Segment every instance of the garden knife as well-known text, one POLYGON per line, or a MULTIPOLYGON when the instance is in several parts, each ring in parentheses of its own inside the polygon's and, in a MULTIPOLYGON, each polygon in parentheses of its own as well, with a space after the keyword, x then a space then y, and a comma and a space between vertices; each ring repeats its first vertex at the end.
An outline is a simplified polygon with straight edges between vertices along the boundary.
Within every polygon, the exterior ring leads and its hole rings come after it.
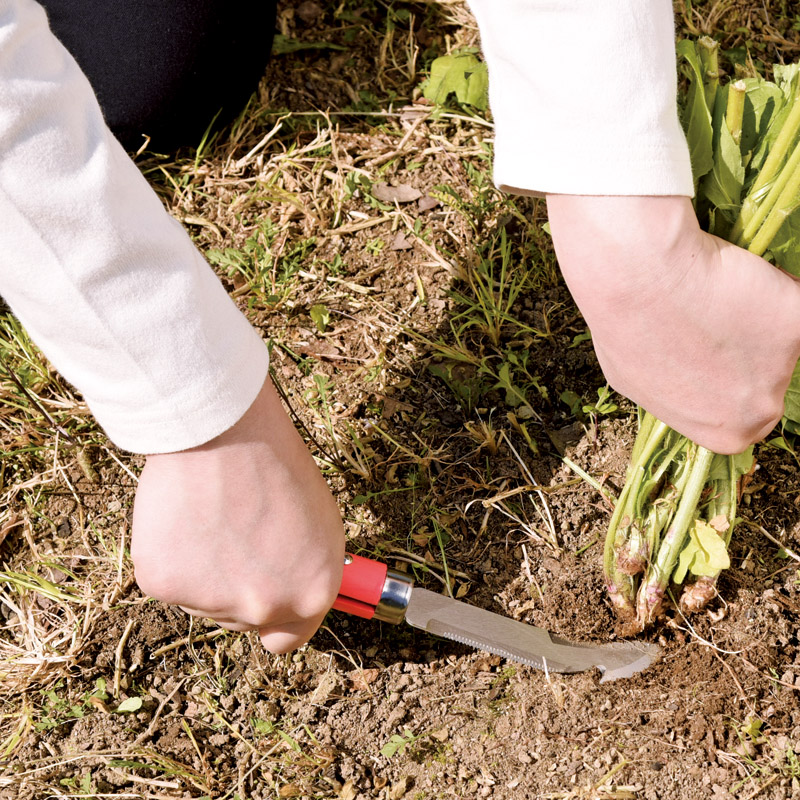
POLYGON ((342 584, 333 609, 368 619, 376 619, 395 624, 404 621, 431 634, 454 640, 517 662, 550 672, 571 673, 597 668, 602 672, 601 683, 630 676, 647 667, 658 657, 658 645, 633 641, 599 644, 571 642, 552 635, 547 631, 415 586, 408 575, 388 568, 384 563, 346 553, 342 584))

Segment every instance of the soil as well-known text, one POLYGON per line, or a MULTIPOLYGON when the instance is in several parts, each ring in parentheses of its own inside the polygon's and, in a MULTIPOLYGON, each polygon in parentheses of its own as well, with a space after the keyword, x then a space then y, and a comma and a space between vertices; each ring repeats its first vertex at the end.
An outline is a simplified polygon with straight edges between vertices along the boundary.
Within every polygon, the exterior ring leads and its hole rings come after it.
MULTIPOLYGON (((638 798, 800 798, 800 649, 798 642, 800 583, 800 469, 792 453, 762 445, 717 600, 688 621, 672 608, 641 638, 660 644, 663 654, 652 667, 628 679, 600 684, 600 673, 546 674, 411 628, 364 621, 333 612, 311 642, 295 654, 266 654, 254 634, 233 634, 140 595, 127 555, 131 506, 142 458, 122 454, 96 432, 85 435, 85 449, 98 475, 87 475, 70 451, 49 440, 63 467, 51 483, 40 477, 37 513, 23 484, 5 498, 18 523, 3 532, 2 554, 8 570, 31 570, 75 598, 29 593, 26 607, 12 607, 10 590, 2 595, 7 738, 0 745, 0 796, 30 800, 56 796, 266 798, 638 798)), ((535 200, 517 203, 533 234, 512 214, 494 213, 503 201, 475 178, 474 169, 488 170, 482 128, 455 120, 432 121, 396 86, 405 115, 380 124, 343 118, 320 133, 316 118, 231 175, 228 152, 241 156, 271 128, 277 117, 254 115, 236 150, 224 136, 182 195, 161 183, 156 187, 206 252, 245 247, 267 218, 278 232, 264 246, 275 257, 257 302, 249 278, 215 261, 220 277, 255 325, 273 340, 273 371, 295 413, 324 451, 338 457, 325 420, 365 466, 325 470, 345 518, 350 550, 384 559, 430 590, 450 589, 461 600, 577 640, 610 642, 622 635, 603 589, 600 560, 611 503, 565 464, 564 456, 614 493, 621 488, 636 428, 634 408, 617 396, 618 411, 577 419, 560 397, 565 390, 591 400, 604 381, 540 227, 544 211, 535 200), (436 342, 451 342, 478 240, 500 230, 538 250, 541 280, 515 303, 514 318, 531 331, 492 348, 472 329, 464 336, 480 357, 529 352, 528 416, 485 382, 476 366, 451 360, 436 342), (387 211, 358 193, 342 194, 343 180, 359 165, 386 184, 413 186, 419 196, 387 211), (493 204, 476 229, 440 193, 443 184, 456 188, 466 202, 493 204), (282 184, 230 209, 280 162, 282 184), (286 284, 275 279, 300 242, 312 240, 286 284), (290 141, 300 149, 317 141, 308 161, 280 161, 290 141), (328 308, 331 322, 321 331, 310 314, 314 305, 328 308), (330 377, 330 396, 323 403, 313 376, 330 377), (410 151, 387 158, 407 134, 410 151), (419 167, 408 167, 426 146, 432 150, 419 167), (521 491, 503 506, 500 494, 521 491), (533 493, 527 469, 543 491, 533 493)), ((258 108, 303 111, 362 103, 372 52, 369 41, 358 50, 316 49, 276 58, 261 90, 258 108)), ((361 9, 350 22, 306 1, 280 5, 279 29, 294 42, 348 42, 347 26, 371 25, 382 8, 361 9)), ((449 17, 432 33, 416 35, 425 48, 443 48, 443 35, 475 41, 467 17, 449 17)), ((36 432, 23 426, 6 434, 5 449, 36 432)), ((421 20, 427 5, 411 4, 421 20)))

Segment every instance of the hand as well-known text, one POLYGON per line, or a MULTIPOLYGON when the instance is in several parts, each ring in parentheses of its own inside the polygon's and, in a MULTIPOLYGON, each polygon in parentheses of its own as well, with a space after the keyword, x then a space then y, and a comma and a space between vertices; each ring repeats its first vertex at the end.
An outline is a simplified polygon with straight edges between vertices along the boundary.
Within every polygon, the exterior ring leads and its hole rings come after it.
POLYGON ((547 200, 555 248, 564 277, 591 330, 598 359, 610 385, 689 438, 718 453, 737 453, 767 435, 783 414, 783 398, 800 353, 800 284, 761 258, 700 230, 688 197, 589 197, 550 195, 547 200))
POLYGON ((254 403, 237 425, 207 444, 182 452, 149 456, 137 489, 133 520, 132 553, 137 580, 143 592, 198 616, 209 617, 230 630, 258 630, 265 648, 278 654, 298 647, 314 634, 336 597, 341 581, 344 552, 344 532, 338 508, 311 456, 282 407, 269 378, 254 403))

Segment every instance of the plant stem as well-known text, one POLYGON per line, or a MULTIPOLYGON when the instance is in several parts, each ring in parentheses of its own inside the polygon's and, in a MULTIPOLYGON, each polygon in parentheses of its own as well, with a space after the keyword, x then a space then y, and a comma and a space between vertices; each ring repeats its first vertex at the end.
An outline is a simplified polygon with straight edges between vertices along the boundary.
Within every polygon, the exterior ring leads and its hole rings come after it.
POLYGON ((680 496, 680 491, 683 485, 682 476, 687 474, 684 463, 678 462, 678 456, 686 451, 690 442, 686 437, 675 434, 676 440, 651 478, 652 484, 657 487, 662 483, 668 472, 672 472, 671 478, 672 487, 666 496, 662 496, 655 502, 650 504, 650 509, 645 525, 648 559, 654 553, 662 531, 667 525, 674 514, 676 503, 680 496))
POLYGON ((728 518, 729 526, 723 537, 725 541, 726 547, 729 545, 736 522, 737 507, 738 501, 738 479, 733 456, 728 456, 728 480, 727 485, 728 495, 726 499, 724 512, 728 518))
POLYGON ((730 240, 737 243, 745 227, 757 209, 760 200, 764 195, 764 190, 776 177, 800 129, 800 83, 799 81, 794 96, 791 100, 792 107, 758 175, 742 205, 739 216, 736 221, 730 235, 730 240))
MULTIPOLYGON (((726 460, 726 478, 714 481, 714 490, 716 494, 716 499, 708 513, 709 521, 722 516, 727 522, 727 529, 718 532, 728 548, 736 522, 738 475, 736 471, 734 456, 716 456, 726 460)), ((722 570, 712 575, 699 576, 694 583, 685 587, 679 602, 680 610, 687 615, 703 609, 717 594, 717 581, 722 570)))
POLYGON ((714 108, 717 91, 719 84, 719 76, 718 53, 719 43, 710 37, 705 36, 698 39, 698 51, 704 70, 703 78, 704 82, 704 93, 708 110, 713 119, 714 108))
POLYGON ((632 452, 631 459, 631 463, 638 463, 640 459, 640 454, 645 445, 648 440, 653 427, 657 420, 653 415, 645 411, 640 421, 639 428, 632 452))
POLYGON ((687 448, 689 444, 689 440, 685 436, 677 435, 677 439, 673 445, 662 463, 654 474, 654 481, 659 482, 675 460, 679 452, 687 448))
MULTIPOLYGON (((757 255, 763 255, 769 246, 788 215, 796 209, 800 190, 800 165, 796 165, 784 187, 761 227, 750 243, 747 249, 757 255)), ((800 154, 797 161, 800 162, 800 154)))
POLYGON ((765 197, 755 210, 753 214, 736 241, 740 247, 747 247, 751 244, 769 215, 780 203, 783 198, 783 193, 800 166, 800 142, 795 147, 785 167, 780 171, 765 197))
POLYGON ((630 574, 625 570, 619 570, 618 555, 627 545, 631 531, 637 524, 635 517, 639 488, 648 471, 649 463, 670 429, 666 424, 649 415, 649 421, 646 415, 634 446, 636 457, 630 465, 625 485, 614 509, 607 534, 604 551, 604 571, 608 585, 618 582, 618 574, 630 574))
POLYGON ((646 578, 640 587, 637 600, 637 623, 642 628, 651 623, 660 610, 662 605, 665 591, 679 554, 683 547, 690 527, 696 516, 697 506, 706 484, 711 464, 716 454, 691 442, 687 449, 685 472, 682 476, 681 485, 678 489, 680 499, 674 516, 646 578))
POLYGON ((741 140, 744 109, 744 104, 746 93, 746 85, 744 81, 740 80, 728 86, 728 96, 726 112, 726 124, 736 145, 740 145, 741 140))

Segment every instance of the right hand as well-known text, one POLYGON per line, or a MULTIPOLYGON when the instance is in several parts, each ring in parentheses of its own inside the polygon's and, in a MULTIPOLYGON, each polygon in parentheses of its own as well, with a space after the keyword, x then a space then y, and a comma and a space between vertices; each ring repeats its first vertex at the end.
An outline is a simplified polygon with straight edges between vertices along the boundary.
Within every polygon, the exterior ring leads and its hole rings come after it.
POLYGON ((800 354, 800 283, 761 258, 700 230, 689 197, 608 197, 548 195, 547 202, 555 248, 564 277, 591 330, 596 353, 607 380, 617 390, 690 439, 718 453, 737 453, 767 435, 783 415, 783 398, 800 354))
POLYGON ((269 378, 256 400, 237 424, 207 444, 181 452, 149 456, 139 482, 135 503, 131 552, 140 589, 154 598, 179 606, 193 615, 213 618, 220 626, 233 630, 257 630, 266 649, 278 653, 296 648, 312 637, 337 596, 343 568, 345 536, 338 508, 311 456, 282 407, 269 378))

